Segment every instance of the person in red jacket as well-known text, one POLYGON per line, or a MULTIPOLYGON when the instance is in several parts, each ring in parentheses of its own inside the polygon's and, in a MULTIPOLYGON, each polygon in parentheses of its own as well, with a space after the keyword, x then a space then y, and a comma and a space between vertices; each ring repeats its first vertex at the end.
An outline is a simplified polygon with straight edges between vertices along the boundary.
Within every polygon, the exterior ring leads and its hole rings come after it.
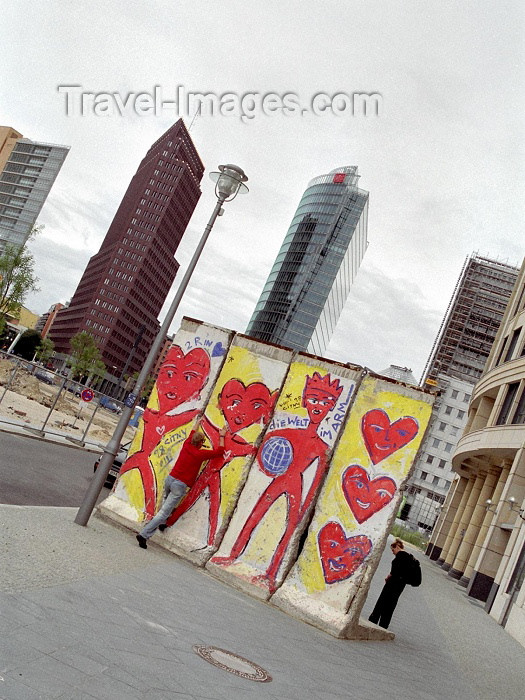
POLYGON ((188 489, 195 483, 203 461, 224 456, 224 436, 226 432, 226 425, 219 430, 219 448, 214 450, 203 449, 202 446, 205 440, 204 434, 199 431, 200 419, 183 444, 178 457, 164 484, 164 501, 158 512, 145 526, 136 537, 141 548, 147 549, 147 541, 155 532, 159 526, 165 524, 167 519, 186 494, 188 489))

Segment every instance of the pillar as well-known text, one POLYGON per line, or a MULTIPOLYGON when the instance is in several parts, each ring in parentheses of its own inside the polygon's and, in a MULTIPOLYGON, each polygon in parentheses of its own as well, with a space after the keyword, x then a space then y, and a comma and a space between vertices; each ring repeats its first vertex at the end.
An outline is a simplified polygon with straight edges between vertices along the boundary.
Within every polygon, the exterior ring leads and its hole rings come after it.
POLYGON ((449 570, 455 557, 460 541, 463 535, 459 526, 467 503, 475 481, 475 476, 469 476, 454 518, 444 545, 442 554, 443 560, 442 568, 446 571, 449 570))
POLYGON ((480 494, 486 478, 486 472, 478 472, 474 479, 472 488, 462 515, 458 529, 464 534, 460 538, 454 558, 451 562, 451 566, 448 572, 449 576, 456 579, 461 578, 469 556, 475 541, 475 537, 483 518, 483 511, 475 510, 478 505, 480 494))
POLYGON ((445 540, 460 500, 460 495, 456 495, 460 487, 461 477, 458 477, 452 484, 448 492, 440 514, 432 531, 425 553, 433 561, 439 560, 445 540), (458 500, 454 501, 455 497, 458 500))
POLYGON ((501 471, 493 493, 492 499, 496 508, 496 512, 488 511, 489 522, 484 541, 480 543, 479 555, 470 578, 467 590, 468 595, 484 602, 488 600, 494 580, 508 537, 505 532, 500 529, 499 524, 504 521, 499 517, 502 494, 509 476, 511 464, 507 459, 501 464, 501 471))
POLYGON ((500 474, 500 470, 492 468, 488 473, 478 501, 479 507, 482 514, 481 520, 473 546, 466 566, 463 575, 459 581, 460 585, 469 586, 471 578, 474 572, 474 566, 479 556, 481 548, 487 534, 493 515, 493 513, 487 509, 486 502, 489 498, 494 502, 494 497, 495 489, 499 479, 500 474))

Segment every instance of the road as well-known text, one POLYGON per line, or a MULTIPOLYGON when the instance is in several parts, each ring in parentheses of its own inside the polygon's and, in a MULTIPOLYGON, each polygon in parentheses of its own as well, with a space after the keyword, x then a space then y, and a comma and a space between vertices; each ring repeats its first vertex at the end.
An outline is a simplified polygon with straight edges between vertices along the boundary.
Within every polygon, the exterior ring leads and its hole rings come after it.
MULTIPOLYGON (((15 505, 56 506, 76 507, 80 505, 93 473, 93 466, 98 454, 72 446, 64 446, 29 437, 0 432, 0 503, 15 505)), ((105 498, 109 491, 104 487, 98 500, 105 498)))

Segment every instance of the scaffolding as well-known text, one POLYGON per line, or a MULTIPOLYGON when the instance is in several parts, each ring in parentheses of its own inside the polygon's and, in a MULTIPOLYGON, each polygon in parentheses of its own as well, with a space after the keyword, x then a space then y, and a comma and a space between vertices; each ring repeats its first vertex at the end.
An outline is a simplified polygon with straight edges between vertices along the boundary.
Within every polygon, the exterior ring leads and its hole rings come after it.
POLYGON ((438 373, 454 377, 474 384, 478 380, 482 373, 504 313, 519 271, 517 267, 473 253, 466 258, 421 378, 420 384, 436 385, 438 373))

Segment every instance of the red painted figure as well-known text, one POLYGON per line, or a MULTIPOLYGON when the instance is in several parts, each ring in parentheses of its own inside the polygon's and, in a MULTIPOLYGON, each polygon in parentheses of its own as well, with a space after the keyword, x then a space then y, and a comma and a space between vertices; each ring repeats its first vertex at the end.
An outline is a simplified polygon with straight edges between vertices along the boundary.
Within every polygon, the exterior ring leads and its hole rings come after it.
MULTIPOLYGON (((178 520, 187 510, 191 508, 207 487, 209 491, 209 508, 208 545, 214 545, 219 519, 219 511, 221 500, 221 470, 236 457, 254 454, 256 449, 237 433, 243 429, 258 422, 264 425, 269 421, 278 392, 271 392, 262 382, 254 382, 246 386, 239 379, 231 379, 224 384, 219 396, 218 404, 227 424, 227 431, 224 437, 225 456, 212 459, 207 462, 186 497, 165 523, 168 527, 178 520)), ((209 438, 215 450, 219 441, 219 428, 204 416, 201 426, 209 438)))
POLYGON ((185 354, 179 346, 172 346, 168 352, 165 361, 160 369, 156 384, 159 404, 159 410, 146 408, 142 417, 143 423, 143 437, 141 447, 127 459, 120 471, 121 475, 133 469, 138 469, 143 483, 145 507, 145 513, 150 516, 154 516, 157 497, 157 486, 155 473, 149 458, 150 454, 166 434, 192 421, 199 412, 198 408, 188 403, 200 398, 200 392, 206 384, 210 368, 209 356, 203 348, 196 348, 185 354))
POLYGON ((244 551, 255 529, 270 508, 282 494, 286 496, 288 510, 285 530, 278 543, 265 574, 255 577, 254 581, 266 582, 270 591, 274 593, 277 574, 294 531, 298 527, 313 501, 318 488, 328 467, 327 455, 328 445, 317 433, 319 426, 334 407, 343 389, 336 378, 332 383, 329 373, 323 377, 315 371, 312 377, 307 376, 302 397, 302 404, 308 412, 309 422, 305 428, 293 428, 274 431, 268 435, 258 454, 259 468, 273 479, 258 500, 243 526, 229 556, 211 558, 213 563, 224 565, 231 565, 244 551), (315 464, 315 472, 307 492, 303 495, 303 476, 307 469, 315 464))

